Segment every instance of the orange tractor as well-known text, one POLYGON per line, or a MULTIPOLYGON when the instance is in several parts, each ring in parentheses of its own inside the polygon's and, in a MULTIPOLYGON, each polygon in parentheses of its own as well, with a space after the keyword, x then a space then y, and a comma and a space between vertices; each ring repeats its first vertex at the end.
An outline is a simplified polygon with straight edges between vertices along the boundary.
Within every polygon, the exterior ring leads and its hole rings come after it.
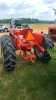
POLYGON ((55 42, 56 40, 56 26, 52 26, 54 27, 48 27, 48 33, 55 42))
POLYGON ((33 32, 33 30, 31 29, 22 29, 12 28, 14 29, 10 29, 9 34, 10 35, 5 35, 1 37, 1 45, 2 57, 4 68, 5 70, 10 71, 8 70, 13 70, 15 68, 16 60, 16 56, 15 51, 18 50, 19 50, 19 51, 22 56, 24 60, 31 60, 29 61, 34 62, 34 60, 32 59, 36 58, 41 61, 45 63, 49 61, 51 58, 48 52, 47 51, 48 48, 53 48, 54 46, 53 42, 50 36, 47 35, 43 33, 39 32, 33 32), (27 55, 27 52, 30 52, 31 55, 27 55))
POLYGON ((56 20, 55 18, 55 22, 54 26, 50 27, 52 26, 48 27, 48 33, 51 37, 53 40, 54 41, 56 41, 56 20))

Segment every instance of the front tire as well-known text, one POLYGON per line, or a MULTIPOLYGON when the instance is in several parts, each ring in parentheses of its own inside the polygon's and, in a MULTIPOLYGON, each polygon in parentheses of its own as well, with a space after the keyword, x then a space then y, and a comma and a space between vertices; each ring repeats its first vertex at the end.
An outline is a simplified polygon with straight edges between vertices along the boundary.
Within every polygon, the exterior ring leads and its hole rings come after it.
POLYGON ((16 61, 15 48, 13 42, 10 36, 6 35, 5 35, 1 37, 1 45, 2 59, 4 67, 4 68, 6 71, 10 71, 14 69, 15 67, 16 62, 15 59, 16 61))

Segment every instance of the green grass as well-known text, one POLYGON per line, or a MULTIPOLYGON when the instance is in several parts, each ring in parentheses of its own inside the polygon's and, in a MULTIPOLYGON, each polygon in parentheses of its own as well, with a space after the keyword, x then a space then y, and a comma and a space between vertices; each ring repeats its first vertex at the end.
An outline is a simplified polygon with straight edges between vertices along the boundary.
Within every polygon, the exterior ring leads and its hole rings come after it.
POLYGON ((56 51, 54 50, 51 51, 50 49, 49 52, 52 57, 52 58, 49 63, 46 64, 39 61, 35 60, 35 63, 30 63, 32 62, 28 61, 19 66, 19 60, 16 64, 16 67, 14 71, 10 72, 7 72, 3 70, 0 71, 0 100, 56 100, 56 51))

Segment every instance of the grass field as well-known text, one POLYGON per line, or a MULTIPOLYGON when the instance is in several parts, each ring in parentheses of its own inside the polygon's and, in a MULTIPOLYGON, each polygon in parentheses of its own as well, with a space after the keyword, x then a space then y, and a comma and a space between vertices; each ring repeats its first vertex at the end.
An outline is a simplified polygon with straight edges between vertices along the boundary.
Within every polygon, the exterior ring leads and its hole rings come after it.
MULTIPOLYGON (((48 50, 48 51, 50 54, 52 58, 49 62, 49 63, 46 64, 39 61, 35 59, 35 61, 33 64, 32 62, 23 60, 24 59, 20 56, 18 50, 16 53, 16 66, 14 71, 10 72, 6 72, 3 67, 2 63, 2 59, 0 54, 0 100, 56 100, 56 42, 55 44, 55 50, 48 50)), ((49 25, 45 24, 47 25, 42 24, 44 25, 41 24, 37 25, 38 24, 32 25, 34 24, 30 25, 30 27, 34 29, 34 31, 44 31, 44 33, 47 33, 48 31, 47 29, 49 25)), ((0 33, 0 37, 1 36, 5 34, 9 34, 7 33, 0 33)), ((8 26, 9 28, 9 25, 8 26)))

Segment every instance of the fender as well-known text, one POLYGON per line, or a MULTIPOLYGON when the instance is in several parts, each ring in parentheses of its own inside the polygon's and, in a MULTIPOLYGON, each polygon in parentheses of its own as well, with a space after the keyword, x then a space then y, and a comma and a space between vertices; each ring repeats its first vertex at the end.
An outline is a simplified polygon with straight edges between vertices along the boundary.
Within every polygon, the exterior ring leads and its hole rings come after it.
POLYGON ((35 39, 34 41, 39 44, 41 45, 44 37, 44 33, 39 32, 35 32, 35 34, 33 31, 33 35, 35 39))

